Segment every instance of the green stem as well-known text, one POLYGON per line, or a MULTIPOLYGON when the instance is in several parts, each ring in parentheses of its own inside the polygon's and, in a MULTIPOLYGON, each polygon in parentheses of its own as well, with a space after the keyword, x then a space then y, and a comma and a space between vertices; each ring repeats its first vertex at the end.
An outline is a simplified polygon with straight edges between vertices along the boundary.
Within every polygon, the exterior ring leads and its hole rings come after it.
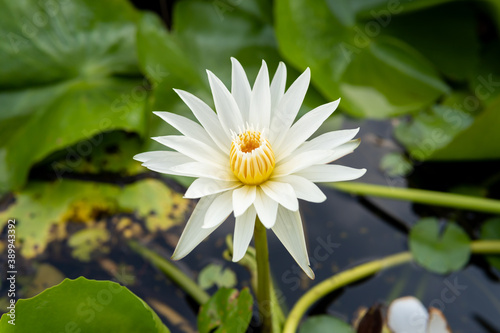
POLYGON ((450 193, 439 192, 426 190, 390 187, 386 186, 368 184, 353 182, 345 182, 340 183, 329 183, 328 185, 339 190, 353 194, 364 195, 370 195, 395 199, 400 200, 406 200, 418 203, 463 209, 465 209, 490 213, 500 214, 500 200, 489 199, 450 193))
POLYGON ((472 241, 470 244, 471 252, 475 254, 500 254, 500 241, 498 240, 482 240, 478 241, 472 241))
POLYGON ((295 333, 301 319, 309 307, 321 298, 335 290, 363 278, 371 275, 383 269, 399 265, 407 262, 411 260, 412 256, 410 252, 403 252, 381 259, 372 261, 358 266, 335 275, 322 282, 315 286, 302 296, 294 306, 288 317, 284 327, 283 333, 295 333))
POLYGON ((272 328, 271 295, 271 288, 270 269, 268 256, 267 231, 258 218, 256 218, 254 235, 257 267, 257 275, 258 273, 257 281, 258 285, 257 292, 257 297, 259 312, 261 314, 263 322, 262 329, 264 333, 272 332, 272 328))
POLYGON ((130 241, 128 244, 132 250, 141 255, 160 270, 197 302, 197 303, 201 305, 205 303, 209 300, 210 296, 189 277, 173 264, 159 255, 134 241, 130 241))

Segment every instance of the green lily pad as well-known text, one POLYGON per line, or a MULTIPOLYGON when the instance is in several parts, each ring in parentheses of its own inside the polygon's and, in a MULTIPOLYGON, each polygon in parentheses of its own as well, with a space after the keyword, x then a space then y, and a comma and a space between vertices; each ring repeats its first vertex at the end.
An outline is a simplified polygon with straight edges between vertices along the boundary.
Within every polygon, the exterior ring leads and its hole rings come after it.
POLYGON ((413 165, 405 156, 400 153, 388 153, 382 157, 380 163, 380 167, 388 176, 393 177, 402 177, 408 175, 413 169, 413 165))
POLYGON ((8 322, 13 319, 7 313, 3 315, 0 321, 0 331, 5 332, 136 332, 152 332, 165 333, 170 332, 157 315, 147 304, 127 289, 114 282, 89 280, 81 277, 74 280, 65 279, 62 283, 46 290, 33 298, 18 300, 15 307, 15 326, 8 322))
POLYGON ((220 288, 222 287, 229 288, 233 288, 236 284, 236 275, 231 269, 227 268, 223 269, 222 265, 213 264, 209 264, 200 271, 198 278, 198 283, 200 287, 204 289, 208 289, 215 285, 220 288))
POLYGON ((379 118, 387 117, 414 111, 431 104, 440 96, 449 90, 429 61, 411 46, 396 38, 378 33, 372 34, 366 30, 368 26, 365 22, 355 22, 345 19, 344 6, 329 5, 325 0, 310 2, 303 0, 278 0, 275 11, 276 33, 283 56, 298 68, 310 67, 312 72, 312 81, 324 96, 330 99, 343 98, 341 107, 352 115, 379 118))
POLYGON ((349 324, 342 320, 338 318, 332 316, 326 315, 317 315, 319 316, 308 317, 300 327, 299 333, 327 333, 331 332, 342 333, 354 333, 355 331, 349 324))
POLYGON ((470 239, 466 232, 456 224, 448 222, 442 233, 440 231, 439 221, 435 218, 426 218, 421 220, 411 229, 409 237, 409 247, 414 257, 415 261, 430 271, 437 273, 444 274, 459 270, 467 264, 470 256, 470 239))
POLYGON ((6 32, 0 38, 0 104, 4 110, 0 115, 0 192, 17 189, 24 185, 31 166, 50 154, 86 139, 76 153, 83 156, 97 147, 90 139, 98 133, 115 129, 144 133, 145 127, 144 110, 147 94, 136 58, 135 32, 138 13, 126 0, 99 2, 89 0, 40 2, 35 0, 10 1, 0 0, 0 30, 6 32))
POLYGON ((240 293, 237 289, 220 288, 210 299, 210 300, 201 307, 198 317, 198 328, 201 333, 218 332, 216 333, 231 332, 245 332, 251 320, 252 313, 253 299, 249 290, 245 287, 240 293))
MULTIPOLYGON (((500 217, 497 217, 486 220, 481 227, 481 240, 500 240, 500 217)), ((500 271, 500 255, 487 255, 486 258, 491 265, 500 271)))

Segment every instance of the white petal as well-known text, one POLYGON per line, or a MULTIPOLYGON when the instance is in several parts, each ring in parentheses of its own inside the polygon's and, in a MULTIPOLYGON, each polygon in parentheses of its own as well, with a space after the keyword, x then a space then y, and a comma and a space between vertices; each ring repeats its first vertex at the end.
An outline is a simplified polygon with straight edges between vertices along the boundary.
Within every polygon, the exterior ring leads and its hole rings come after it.
POLYGON ((216 113, 205 103, 197 97, 185 91, 173 89, 190 109, 201 124, 213 140, 219 147, 224 152, 228 154, 230 149, 231 141, 230 136, 228 136, 222 127, 216 113))
MULTIPOLYGON (((234 174, 229 168, 223 169, 213 165, 200 162, 191 162, 188 163, 177 165, 169 169, 170 172, 175 172, 174 174, 186 176, 191 177, 201 177, 214 179, 218 180, 229 181, 239 181, 234 174)), ((148 165, 147 167, 151 169, 148 165)))
POLYGON ((231 137, 231 130, 237 132, 239 128, 244 128, 244 123, 240 111, 237 104, 232 95, 221 81, 211 72, 207 70, 207 72, 214 100, 215 106, 219 120, 228 137, 231 137))
POLYGON ((254 202, 254 206, 256 210, 260 220, 265 227, 269 229, 273 227, 276 221, 277 210, 278 208, 278 203, 274 200, 269 197, 259 188, 257 188, 256 193, 256 197, 254 202))
POLYGON ((249 113, 251 94, 251 87, 245 72, 241 64, 235 58, 231 57, 232 67, 232 83, 231 92, 238 106, 242 116, 244 122, 248 122, 249 117, 249 113))
POLYGON ((233 210, 232 205, 232 190, 229 190, 218 195, 208 209, 206 213, 204 222, 202 228, 212 228, 219 225, 226 220, 233 210))
POLYGON ((255 223, 256 216, 256 212, 254 208, 250 207, 243 215, 236 217, 235 226, 233 245, 233 257, 232 261, 235 262, 239 261, 245 255, 253 235, 255 223))
POLYGON ((313 182, 332 182, 353 180, 358 178, 362 176, 366 173, 366 169, 357 169, 339 165, 314 165, 296 173, 296 175, 301 176, 313 182))
POLYGON ((170 153, 168 157, 149 159, 142 164, 145 167, 151 170, 162 173, 177 175, 182 175, 171 169, 181 165, 188 163, 193 163, 194 160, 180 153, 176 152, 167 152, 170 153))
POLYGON ((268 135, 269 140, 273 147, 280 145, 283 139, 296 117, 299 111, 308 88, 310 80, 310 71, 308 67, 302 75, 290 86, 277 105, 276 109, 273 113, 273 117, 271 120, 270 131, 268 135))
POLYGON ((271 96, 269 82, 269 78, 268 69, 265 61, 262 61, 262 65, 255 82, 252 90, 250 104, 249 119, 249 123, 260 128, 268 128, 269 126, 271 114, 271 96))
POLYGON ((286 67, 284 63, 280 61, 276 72, 271 83, 270 89, 271 95, 271 116, 272 116, 282 97, 283 97, 286 85, 286 75, 287 77, 286 67))
POLYGON ((152 139, 185 155, 197 161, 218 166, 223 166, 227 164, 228 157, 224 156, 223 153, 211 147, 203 142, 194 139, 190 137, 178 135, 172 135, 168 136, 154 137, 152 139))
POLYGON ((241 182, 237 181, 224 181, 207 178, 198 178, 190 185, 185 194, 184 198, 196 199, 201 197, 218 193, 241 186, 241 182))
POLYGON ((292 186, 290 184, 284 183, 269 180, 260 185, 260 187, 266 195, 286 208, 293 211, 297 211, 299 207, 298 205, 298 201, 292 186))
POLYGON ((341 130, 329 132, 323 134, 315 138, 310 141, 304 142, 300 147, 295 150, 294 154, 309 150, 331 150, 349 141, 356 136, 359 131, 359 128, 355 129, 349 130, 341 130))
POLYGON ((446 319, 441 311, 435 308, 430 307, 429 312, 429 318, 427 330, 427 333, 451 333, 451 331, 448 326, 446 319))
POLYGON ((234 213, 235 217, 242 215, 254 202, 256 197, 256 186, 252 185, 246 185, 233 191, 233 198, 232 196, 234 213))
POLYGON ((302 116, 289 130, 284 137, 282 144, 277 144, 279 145, 276 149, 275 153, 277 153, 276 162, 286 157, 309 138, 321 125, 336 109, 341 99, 335 101, 318 107, 302 116))
POLYGON ((319 203, 325 201, 326 197, 319 187, 312 182, 302 177, 294 175, 287 175, 287 176, 276 178, 276 180, 282 182, 290 184, 293 188, 298 199, 302 199, 311 202, 319 203))
POLYGON ((210 145, 216 147, 214 142, 203 127, 197 123, 187 118, 173 113, 167 112, 152 112, 156 115, 160 117, 169 124, 175 128, 184 135, 205 143, 210 145))
POLYGON ((351 153, 358 147, 362 140, 358 139, 357 140, 353 140, 342 145, 341 145, 334 149, 334 153, 331 160, 328 163, 336 160, 346 155, 351 153))
POLYGON ((168 159, 171 157, 179 156, 180 155, 185 156, 177 152, 169 151, 149 151, 151 152, 146 152, 138 154, 133 157, 133 159, 138 161, 141 162, 146 162, 150 160, 161 159, 168 159))
POLYGON ((316 164, 323 164, 331 162, 336 154, 331 150, 327 150, 323 151, 322 150, 318 151, 307 151, 297 154, 290 155, 290 156, 279 163, 276 167, 273 172, 273 177, 278 177, 283 176, 294 173, 309 167, 316 164))
POLYGON ((428 317, 427 311, 420 301, 414 297, 410 296, 395 299, 389 307, 387 317, 387 323, 392 332, 397 333, 425 333, 428 317))
POLYGON ((216 196, 212 195, 200 199, 189 219, 172 256, 172 259, 177 260, 181 259, 191 252, 192 250, 217 228, 217 226, 210 228, 203 229, 202 227, 206 212, 213 202, 216 196))
POLYGON ((314 273, 310 267, 304 235, 302 223, 299 211, 293 212, 284 208, 281 205, 278 209, 277 219, 275 224, 272 229, 278 238, 309 278, 314 279, 314 273))

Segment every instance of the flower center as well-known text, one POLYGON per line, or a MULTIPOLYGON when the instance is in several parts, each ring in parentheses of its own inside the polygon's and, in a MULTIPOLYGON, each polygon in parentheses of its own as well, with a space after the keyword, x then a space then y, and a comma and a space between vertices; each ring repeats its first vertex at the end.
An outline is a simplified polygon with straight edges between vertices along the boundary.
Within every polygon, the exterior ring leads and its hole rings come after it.
POLYGON ((259 185, 266 181, 270 176, 275 166, 275 157, 271 146, 267 139, 260 132, 249 129, 238 135, 234 135, 230 151, 230 165, 233 172, 240 181, 247 185, 259 185))

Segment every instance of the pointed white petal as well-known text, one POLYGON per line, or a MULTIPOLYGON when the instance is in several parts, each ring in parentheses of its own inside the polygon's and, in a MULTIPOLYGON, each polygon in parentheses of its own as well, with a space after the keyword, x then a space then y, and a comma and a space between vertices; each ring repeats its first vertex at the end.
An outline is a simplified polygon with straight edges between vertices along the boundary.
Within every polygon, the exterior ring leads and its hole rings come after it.
POLYGON ((335 101, 318 107, 302 116, 289 130, 284 137, 283 142, 279 144, 275 151, 277 153, 276 162, 286 157, 309 138, 331 114, 335 111, 341 99, 335 101))
MULTIPOLYGON (((169 168, 169 172, 176 172, 172 174, 174 174, 186 176, 191 177, 201 177, 214 179, 218 180, 229 181, 239 181, 234 174, 229 168, 223 169, 219 167, 213 165, 200 162, 189 162, 191 163, 180 164, 169 168)), ((152 170, 149 166, 146 166, 152 170)))
POLYGON ((306 247, 302 223, 299 211, 292 212, 279 205, 276 223, 272 229, 278 238, 298 264, 307 275, 309 278, 314 279, 314 273, 309 266, 310 265, 306 247))
POLYGON ((232 205, 232 189, 222 193, 217 195, 217 196, 206 212, 205 219, 202 228, 207 228, 207 229, 215 227, 219 225, 226 220, 233 210, 232 205))
POLYGON ((150 160, 161 159, 168 159, 171 157, 173 157, 181 155, 180 153, 171 151, 149 151, 151 152, 146 152, 138 154, 133 157, 133 159, 138 161, 141 162, 146 162, 150 160))
POLYGON ((187 118, 173 113, 167 112, 152 112, 156 115, 160 117, 165 121, 176 129, 184 135, 205 143, 213 147, 217 147, 213 140, 202 126, 195 122, 187 118))
POLYGON ((353 140, 344 144, 339 146, 333 150, 335 152, 334 153, 331 160, 326 163, 329 163, 338 159, 346 155, 351 153, 358 147, 362 140, 358 139, 357 140, 353 140))
POLYGON ((209 135, 222 151, 228 154, 230 149, 231 142, 230 138, 223 129, 215 112, 205 103, 197 97, 185 91, 174 89, 174 90, 190 109, 209 135))
POLYGON ((308 88, 310 80, 310 71, 308 67, 302 75, 290 86, 277 105, 272 117, 270 128, 270 132, 268 136, 270 142, 273 146, 279 146, 283 140, 284 137, 298 114, 308 88))
POLYGON ((161 158, 155 158, 146 160, 142 165, 150 170, 162 173, 178 175, 179 174, 171 169, 187 163, 193 163, 194 160, 180 153, 176 152, 167 152, 169 156, 161 158))
POLYGON ((438 309, 431 307, 429 310, 429 318, 427 330, 427 333, 451 333, 451 331, 448 325, 447 321, 442 312, 438 309))
POLYGON ((260 187, 266 195, 286 208, 293 211, 297 211, 299 207, 298 205, 298 201, 292 186, 290 184, 284 183, 269 180, 260 185, 260 187))
POLYGON ((207 229, 203 229, 202 227, 207 210, 213 202, 216 196, 212 195, 200 199, 189 219, 172 256, 172 259, 177 260, 181 259, 191 252, 192 250, 217 228, 217 226, 207 229))
POLYGON ((209 82, 212 92, 215 106, 219 120, 228 137, 231 137, 231 130, 237 132, 239 128, 243 128, 244 124, 241 113, 233 96, 228 90, 219 78, 217 78, 211 71, 207 71, 209 82))
POLYGON ((310 141, 305 142, 299 147, 295 150, 294 154, 309 150, 331 150, 349 141, 356 136, 359 131, 359 128, 355 129, 349 130, 341 130, 329 132, 321 135, 315 138, 310 141))
POLYGON ((307 151, 297 154, 290 155, 289 157, 278 163, 276 167, 273 172, 273 177, 278 177, 288 175, 299 171, 307 168, 313 165, 318 164, 324 164, 332 161, 335 155, 335 152, 331 150, 326 150, 324 151, 321 150, 317 151, 307 151))
POLYGON ((190 137, 178 135, 172 135, 168 136, 154 137, 152 139, 185 155, 197 161, 218 166, 223 166, 227 164, 228 157, 223 155, 223 153, 211 147, 203 142, 194 139, 190 137))
POLYGON ((319 203, 326 201, 326 196, 317 185, 310 181, 305 178, 299 176, 293 175, 288 175, 286 176, 277 178, 274 180, 281 182, 290 184, 293 188, 298 199, 302 199, 311 202, 319 203))
POLYGON ((249 113, 251 94, 251 87, 245 72, 241 64, 235 58, 231 57, 232 67, 232 83, 231 92, 238 106, 242 116, 243 121, 246 123, 249 119, 249 113))
POLYGON ((428 317, 427 311, 420 301, 414 297, 408 296, 394 300, 389 307, 387 317, 387 323, 389 328, 395 333, 425 333, 428 317))
POLYGON ((296 173, 296 175, 301 176, 313 182, 332 182, 353 180, 361 177, 366 173, 366 169, 357 169, 339 165, 314 165, 296 173))
POLYGON ((282 97, 283 97, 286 85, 286 75, 287 77, 286 67, 284 63, 280 61, 276 72, 271 83, 270 89, 271 93, 271 116, 273 115, 276 108, 282 97))
POLYGON ((233 191, 233 198, 232 196, 234 213, 235 217, 242 215, 254 202, 256 197, 256 185, 245 185, 233 191))
POLYGON ((209 195, 215 194, 241 186, 241 182, 237 181, 223 181, 214 179, 206 178, 197 178, 189 187, 185 193, 184 198, 188 198, 193 199, 200 198, 209 195))
POLYGON ((256 197, 254 202, 254 206, 256 210, 260 220, 265 227, 269 229, 273 227, 276 221, 277 210, 278 208, 278 203, 274 200, 269 197, 259 188, 257 188, 256 193, 256 197))
POLYGON ((260 70, 258 74, 254 85, 252 90, 250 104, 249 119, 249 123, 260 128, 267 128, 269 127, 271 112, 271 96, 269 82, 269 78, 268 69, 265 61, 262 61, 262 65, 260 70))
POLYGON ((243 215, 236 217, 235 226, 233 245, 233 256, 232 261, 235 262, 239 261, 245 254, 247 250, 253 235, 255 223, 256 216, 256 212, 254 208, 250 207, 243 215))

